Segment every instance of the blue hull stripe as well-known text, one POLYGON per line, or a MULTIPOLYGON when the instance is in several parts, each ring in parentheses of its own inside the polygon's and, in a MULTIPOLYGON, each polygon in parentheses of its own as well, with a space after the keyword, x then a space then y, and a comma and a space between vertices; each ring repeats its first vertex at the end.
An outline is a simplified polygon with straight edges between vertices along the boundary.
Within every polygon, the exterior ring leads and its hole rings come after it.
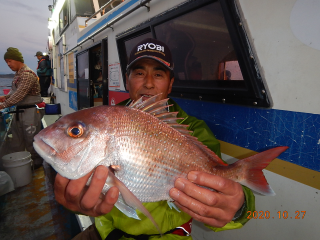
POLYGON ((263 109, 223 104, 173 98, 187 113, 205 121, 218 139, 244 148, 259 152, 277 146, 289 146, 288 150, 279 156, 280 159, 320 172, 320 115, 306 113, 272 109, 263 109))

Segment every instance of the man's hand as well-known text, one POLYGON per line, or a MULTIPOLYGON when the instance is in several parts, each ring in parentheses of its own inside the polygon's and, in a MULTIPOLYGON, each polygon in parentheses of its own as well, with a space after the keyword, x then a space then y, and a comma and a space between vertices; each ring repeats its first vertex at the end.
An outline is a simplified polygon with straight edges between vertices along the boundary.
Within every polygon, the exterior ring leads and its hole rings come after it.
POLYGON ((5 96, 0 96, 0 102, 5 102, 6 99, 5 96))
POLYGON ((183 211, 187 213, 196 220, 214 227, 222 227, 232 220, 236 212, 240 209, 244 202, 245 198, 241 185, 231 180, 221 177, 202 172, 197 172, 193 171, 188 174, 188 180, 183 178, 178 178, 175 182, 175 188, 170 189, 170 196, 175 200, 175 204, 183 211), (198 186, 196 185, 204 186, 216 190, 216 192, 198 186))
POLYGON ((119 196, 119 190, 115 187, 110 188, 106 194, 106 195, 100 194, 106 181, 108 174, 108 168, 103 166, 98 166, 95 171, 90 184, 87 188, 86 184, 87 182, 92 173, 92 172, 81 178, 76 180, 70 180, 61 176, 60 173, 56 175, 54 187, 55 197, 58 202, 62 205, 68 209, 72 211, 79 212, 86 215, 95 217, 100 216, 106 214, 111 211, 119 196))

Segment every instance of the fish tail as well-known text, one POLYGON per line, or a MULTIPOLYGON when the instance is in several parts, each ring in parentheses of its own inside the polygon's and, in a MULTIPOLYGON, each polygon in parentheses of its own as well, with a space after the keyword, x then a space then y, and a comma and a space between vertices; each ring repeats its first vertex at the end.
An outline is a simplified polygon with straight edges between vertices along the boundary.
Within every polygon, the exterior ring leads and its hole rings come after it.
POLYGON ((262 171, 265 168, 271 163, 271 161, 278 157, 281 153, 285 151, 289 147, 283 146, 281 147, 276 147, 254 155, 244 159, 238 161, 231 165, 245 165, 240 168, 245 169, 243 176, 239 182, 241 184, 248 187, 253 190, 261 194, 266 195, 274 196, 276 194, 269 185, 262 171))

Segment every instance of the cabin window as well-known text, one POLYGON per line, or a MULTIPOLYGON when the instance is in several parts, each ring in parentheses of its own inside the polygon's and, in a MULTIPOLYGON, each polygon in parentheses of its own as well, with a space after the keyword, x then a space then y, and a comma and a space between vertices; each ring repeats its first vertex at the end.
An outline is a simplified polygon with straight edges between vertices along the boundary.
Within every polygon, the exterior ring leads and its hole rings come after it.
POLYGON ((78 16, 81 17, 89 17, 95 13, 92 0, 80 0, 82 1, 74 0, 70 0, 70 18, 72 22, 74 18, 78 16))
POLYGON ((201 87, 199 86, 214 88, 232 88, 245 89, 246 87, 239 67, 238 59, 235 53, 233 46, 221 7, 218 1, 205 7, 200 8, 160 24, 154 27, 156 38, 166 43, 171 50, 174 63, 175 86, 184 87, 201 87))
POLYGON ((166 43, 172 52, 174 63, 174 74, 175 80, 172 91, 171 96, 175 97, 227 103, 251 105, 266 107, 270 106, 268 98, 256 64, 252 58, 251 49, 247 40, 243 27, 239 24, 240 20, 234 0, 219 1, 201 0, 196 1, 189 1, 172 10, 154 17, 151 21, 145 22, 125 33, 118 34, 117 39, 121 68, 124 76, 128 57, 133 45, 146 37, 141 35, 141 31, 149 31, 148 35, 160 40, 166 43))
POLYGON ((59 27, 60 33, 62 33, 68 25, 69 23, 69 13, 68 15, 69 10, 68 3, 70 2, 66 1, 65 2, 60 12, 59 17, 59 27))

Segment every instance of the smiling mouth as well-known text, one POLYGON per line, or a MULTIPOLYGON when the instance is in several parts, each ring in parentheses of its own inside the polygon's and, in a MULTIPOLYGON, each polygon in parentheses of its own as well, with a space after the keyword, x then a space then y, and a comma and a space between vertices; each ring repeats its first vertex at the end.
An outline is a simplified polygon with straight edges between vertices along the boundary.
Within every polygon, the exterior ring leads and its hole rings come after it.
POLYGON ((151 95, 143 94, 141 96, 143 101, 144 101, 154 96, 155 95, 151 95))

